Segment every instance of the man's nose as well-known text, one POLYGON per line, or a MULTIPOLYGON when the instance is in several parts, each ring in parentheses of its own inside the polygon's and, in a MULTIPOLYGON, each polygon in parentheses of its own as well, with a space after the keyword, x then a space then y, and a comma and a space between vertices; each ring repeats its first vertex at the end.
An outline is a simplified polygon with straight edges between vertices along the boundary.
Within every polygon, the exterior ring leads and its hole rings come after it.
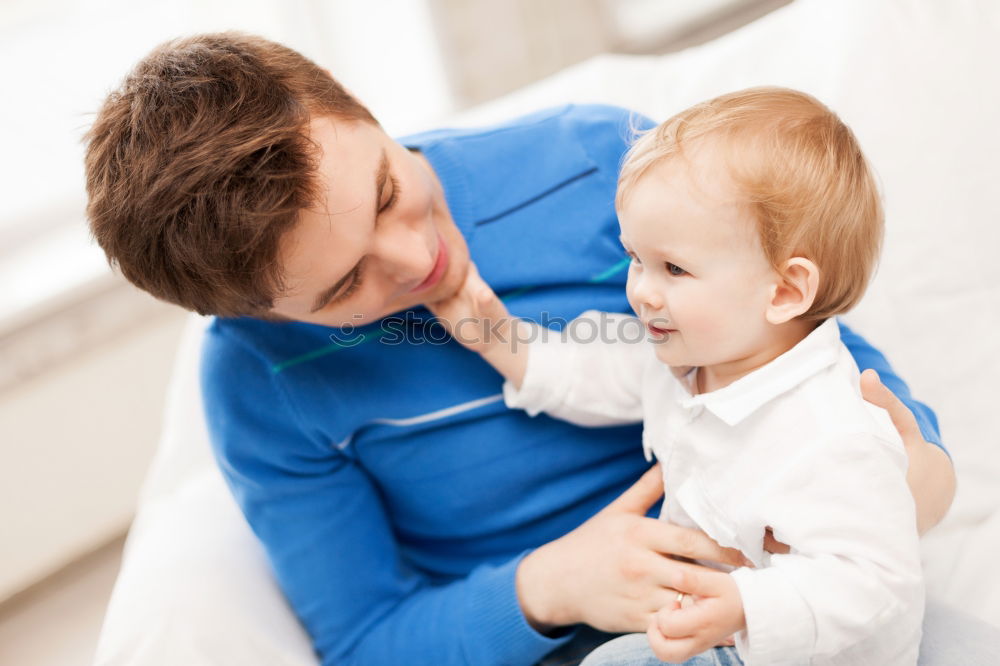
POLYGON ((432 267, 434 258, 426 237, 426 233, 404 224, 397 224, 389 228, 380 229, 375 242, 375 255, 388 277, 400 284, 412 283, 417 284, 426 277, 432 267))

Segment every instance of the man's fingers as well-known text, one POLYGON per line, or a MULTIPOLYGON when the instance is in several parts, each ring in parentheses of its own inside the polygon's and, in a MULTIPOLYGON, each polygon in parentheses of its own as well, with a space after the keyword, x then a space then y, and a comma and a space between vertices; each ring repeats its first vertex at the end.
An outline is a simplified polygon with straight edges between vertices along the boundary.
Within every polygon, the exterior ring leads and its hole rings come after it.
POLYGON ((720 586, 711 581, 706 584, 699 578, 702 574, 723 576, 727 575, 699 564, 660 556, 654 553, 650 553, 651 559, 642 561, 645 573, 645 580, 655 585, 663 592, 663 596, 657 595, 655 599, 657 609, 671 604, 675 601, 679 592, 694 596, 718 596, 721 592, 720 586), (698 592, 675 586, 679 574, 685 581, 693 579, 697 582, 689 584, 689 587, 698 586, 703 589, 711 591, 698 592))
POLYGON ((687 568, 678 568, 671 580, 670 586, 681 592, 701 597, 719 597, 727 591, 728 574, 690 564, 687 568))
POLYGON ((692 559, 705 560, 726 564, 737 567, 750 565, 739 550, 722 547, 702 531, 695 529, 682 527, 661 521, 656 521, 656 526, 650 526, 650 540, 648 545, 658 552, 669 555, 676 555, 692 559))
POLYGON ((860 382, 862 395, 865 400, 887 411, 895 427, 905 441, 910 441, 911 436, 924 440, 913 414, 900 399, 891 392, 881 381, 876 371, 869 369, 862 373, 860 382))
POLYGON ((642 477, 604 509, 604 511, 619 511, 644 515, 663 495, 663 483, 659 464, 656 464, 644 473, 642 477))
POLYGON ((706 569, 702 565, 690 563, 683 561, 666 557, 652 550, 645 550, 639 553, 634 553, 629 560, 624 572, 626 578, 637 580, 648 586, 648 591, 644 595, 644 602, 648 604, 652 611, 669 605, 676 601, 679 590, 672 588, 672 583, 678 571, 706 569))

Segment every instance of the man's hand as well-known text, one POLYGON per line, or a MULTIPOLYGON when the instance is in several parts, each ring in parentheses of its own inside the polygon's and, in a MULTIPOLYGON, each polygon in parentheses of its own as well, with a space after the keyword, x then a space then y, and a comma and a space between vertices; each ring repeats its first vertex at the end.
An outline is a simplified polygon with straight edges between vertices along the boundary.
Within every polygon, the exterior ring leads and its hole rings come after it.
POLYGON ((861 392, 865 400, 887 411, 903 441, 905 450, 909 458, 907 481, 916 504, 918 530, 921 535, 938 523, 947 512, 954 497, 956 481, 953 467, 950 460, 941 448, 925 441, 913 414, 881 381, 874 370, 868 369, 861 374, 861 392))
POLYGON ((546 632, 555 627, 583 623, 608 632, 641 632, 647 629, 651 615, 677 598, 671 583, 678 573, 712 572, 707 568, 673 559, 669 555, 714 561, 735 566, 748 564, 739 551, 722 548, 702 532, 673 525, 644 515, 663 494, 661 468, 657 465, 649 470, 630 488, 607 507, 569 534, 537 549, 523 559, 517 571, 516 588, 522 609, 529 622, 539 631, 546 632))
POLYGON ((738 588, 731 576, 722 572, 704 569, 700 571, 677 573, 672 586, 686 594, 683 605, 675 600, 651 617, 646 633, 652 650, 659 659, 674 663, 681 662, 723 643, 732 635, 745 629, 745 616, 738 588))

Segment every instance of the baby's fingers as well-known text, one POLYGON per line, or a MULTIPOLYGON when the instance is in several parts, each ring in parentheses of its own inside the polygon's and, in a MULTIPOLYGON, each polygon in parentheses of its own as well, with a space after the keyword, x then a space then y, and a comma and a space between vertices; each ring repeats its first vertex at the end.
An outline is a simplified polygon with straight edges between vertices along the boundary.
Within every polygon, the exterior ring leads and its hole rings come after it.
POLYGON ((646 633, 651 649, 659 659, 672 663, 679 663, 698 653, 695 649, 695 639, 691 637, 679 638, 669 638, 663 635, 658 628, 655 619, 651 619, 646 633))
POLYGON ((485 285, 479 276, 474 264, 470 262, 468 268, 465 279, 457 291, 438 301, 425 303, 426 307, 438 318, 445 321, 440 322, 451 331, 453 321, 466 317, 475 317, 478 313, 476 312, 477 292, 481 287, 485 285))
POLYGON ((665 636, 669 638, 680 638, 694 636, 707 627, 711 623, 703 606, 695 604, 684 608, 665 607, 658 611, 655 616, 658 629, 665 636))
POLYGON ((465 281, 464 290, 472 300, 475 309, 479 317, 500 320, 509 317, 507 309, 491 287, 482 279, 474 265, 470 265, 465 281))

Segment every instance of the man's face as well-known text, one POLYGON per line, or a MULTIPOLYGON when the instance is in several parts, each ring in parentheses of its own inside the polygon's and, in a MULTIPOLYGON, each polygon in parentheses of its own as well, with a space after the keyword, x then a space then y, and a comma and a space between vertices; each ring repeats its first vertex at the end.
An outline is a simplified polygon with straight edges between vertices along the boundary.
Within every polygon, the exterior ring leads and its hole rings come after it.
POLYGON ((282 239, 279 257, 286 280, 286 292, 275 298, 271 313, 290 319, 336 327, 368 324, 384 316, 453 295, 463 282, 469 261, 467 245, 449 213, 440 184, 425 158, 398 145, 378 127, 370 124, 322 117, 311 121, 310 137, 320 147, 319 174, 322 195, 319 205, 301 212, 298 224, 282 239))

